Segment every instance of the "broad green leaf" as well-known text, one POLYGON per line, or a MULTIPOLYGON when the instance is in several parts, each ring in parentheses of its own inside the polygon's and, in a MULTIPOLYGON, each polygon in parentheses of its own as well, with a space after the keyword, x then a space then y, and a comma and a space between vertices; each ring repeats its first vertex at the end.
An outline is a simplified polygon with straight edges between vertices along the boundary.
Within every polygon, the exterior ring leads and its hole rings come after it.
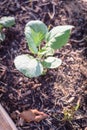
POLYGON ((5 35, 2 33, 0 33, 0 41, 4 41, 5 39, 5 35))
POLYGON ((34 42, 30 33, 30 28, 25 27, 25 33, 26 39, 28 43, 29 48, 32 53, 37 54, 38 53, 38 49, 34 42))
POLYGON ((38 49, 37 51, 37 45, 38 47, 45 38, 46 34, 48 31, 47 26, 42 22, 38 20, 33 20, 35 21, 31 21, 26 24, 25 29, 25 33, 26 39, 28 43, 28 45, 30 49, 33 53, 37 53, 38 49))
POLYGON ((15 67, 26 76, 32 78, 32 77, 36 77, 40 76, 43 72, 43 67, 40 62, 33 58, 32 56, 26 55, 22 54, 24 55, 17 56, 14 61, 15 67))
POLYGON ((14 25, 15 23, 15 18, 13 17, 2 17, 0 20, 0 25, 3 25, 3 27, 10 27, 14 25))
POLYGON ((60 59, 53 57, 49 57, 43 61, 42 64, 45 68, 52 68, 50 69, 55 68, 56 68, 60 66, 62 62, 61 59, 60 59))
POLYGON ((61 48, 63 46, 67 43, 70 36, 70 30, 74 27, 70 25, 65 25, 63 26, 59 26, 55 27, 48 33, 46 38, 47 44, 47 45, 56 50, 57 49, 61 48))

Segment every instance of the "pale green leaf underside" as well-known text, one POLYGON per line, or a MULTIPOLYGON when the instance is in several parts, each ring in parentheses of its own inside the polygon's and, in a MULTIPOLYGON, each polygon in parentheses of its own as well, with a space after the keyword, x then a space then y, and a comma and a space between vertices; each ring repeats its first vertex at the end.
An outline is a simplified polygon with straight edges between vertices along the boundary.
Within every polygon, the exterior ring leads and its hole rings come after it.
POLYGON ((48 33, 46 38, 47 42, 47 45, 54 49, 58 49, 65 45, 67 43, 70 36, 70 30, 74 27, 70 25, 65 25, 63 26, 59 26, 55 27, 48 33))
POLYGON ((14 25, 15 23, 15 18, 13 17, 2 17, 0 20, 0 25, 3 25, 5 27, 10 27, 14 25))
POLYGON ((42 63, 45 68, 52 68, 50 69, 55 68, 56 68, 60 66, 62 62, 61 59, 60 59, 53 57, 49 57, 42 62, 42 63))
POLYGON ((37 45, 38 47, 45 38, 45 36, 48 31, 47 26, 42 22, 38 20, 34 21, 36 20, 32 21, 31 21, 27 23, 25 29, 25 33, 26 39, 28 43, 28 45, 30 49, 33 53, 37 53, 38 49, 37 50, 37 45))
POLYGON ((0 41, 4 41, 5 39, 5 35, 2 33, 0 33, 0 41))
POLYGON ((35 59, 32 57, 28 55, 23 55, 25 54, 18 56, 17 56, 14 61, 15 67, 22 73, 26 76, 32 78, 32 77, 36 77, 40 76, 43 72, 43 67, 40 62, 35 59))

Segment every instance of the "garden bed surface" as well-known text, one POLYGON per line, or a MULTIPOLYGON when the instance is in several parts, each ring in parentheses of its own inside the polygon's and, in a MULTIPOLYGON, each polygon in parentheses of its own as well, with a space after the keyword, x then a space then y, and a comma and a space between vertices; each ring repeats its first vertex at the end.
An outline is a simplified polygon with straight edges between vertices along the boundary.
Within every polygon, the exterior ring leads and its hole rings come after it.
POLYGON ((31 0, 33 1, 25 0, 0 0, 0 17, 5 16, 14 16, 16 20, 16 25, 9 29, 5 30, 6 38, 4 42, 0 43, 0 102, 9 114, 12 119, 15 123, 18 129, 19 130, 87 130, 87 0, 51 0, 53 1, 47 0, 31 0), (60 25, 72 25, 75 27, 72 31, 70 39, 66 46, 59 50, 55 51, 55 57, 62 58, 62 65, 58 69, 48 70, 46 75, 40 76, 37 78, 33 78, 31 79, 24 76, 18 71, 16 69, 14 65, 14 59, 17 55, 22 54, 29 53, 24 34, 24 28, 27 22, 31 20, 38 20, 36 19, 43 21, 48 27, 52 27, 60 25), (30 123, 20 121, 20 119, 16 112, 17 110, 21 112, 28 109, 37 109, 46 113, 50 115, 47 119, 45 119, 38 123, 34 122, 30 123), (67 109, 76 105, 80 98, 80 106, 76 113, 75 113, 74 117, 71 121, 67 121, 61 122, 61 119, 63 119, 63 109, 65 108, 67 109))

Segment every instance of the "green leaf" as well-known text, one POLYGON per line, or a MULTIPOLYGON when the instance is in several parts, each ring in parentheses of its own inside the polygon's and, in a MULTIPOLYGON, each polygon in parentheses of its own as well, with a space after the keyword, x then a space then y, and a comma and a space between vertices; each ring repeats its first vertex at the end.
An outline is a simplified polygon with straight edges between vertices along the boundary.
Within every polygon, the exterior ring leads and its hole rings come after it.
POLYGON ((10 27, 14 25, 15 23, 15 18, 13 17, 2 17, 0 20, 0 25, 3 25, 3 27, 10 27))
POLYGON ((43 61, 42 64, 45 68, 52 68, 50 69, 55 68, 56 68, 60 66, 62 62, 61 59, 60 59, 53 57, 49 57, 43 61))
POLYGON ((40 62, 33 58, 32 56, 26 55, 22 54, 24 55, 17 56, 14 61, 15 67, 22 73, 26 76, 32 78, 32 77, 36 77, 40 76, 43 72, 43 67, 40 62))
POLYGON ((30 28, 25 27, 27 28, 25 28, 25 33, 26 39, 28 43, 29 48, 32 53, 37 54, 38 53, 38 49, 35 44, 30 33, 30 28))
POLYGON ((25 29, 25 33, 26 39, 28 43, 28 45, 30 49, 33 53, 37 53, 38 52, 37 45, 38 47, 45 38, 46 34, 48 31, 47 26, 42 22, 38 20, 33 20, 35 21, 31 21, 27 23, 25 29))
POLYGON ((5 39, 5 35, 2 33, 0 33, 0 41, 4 41, 5 39))
POLYGON ((1 31, 3 27, 4 26, 0 24, 0 33, 1 31))
POLYGON ((63 26, 59 26, 55 27, 48 33, 46 37, 47 45, 56 50, 57 49, 61 48, 63 46, 67 43, 70 36, 70 30, 74 27, 70 25, 65 25, 63 26))
POLYGON ((39 49, 38 55, 45 56, 50 56, 54 54, 54 50, 52 48, 48 47, 45 48, 44 46, 40 51, 39 49))

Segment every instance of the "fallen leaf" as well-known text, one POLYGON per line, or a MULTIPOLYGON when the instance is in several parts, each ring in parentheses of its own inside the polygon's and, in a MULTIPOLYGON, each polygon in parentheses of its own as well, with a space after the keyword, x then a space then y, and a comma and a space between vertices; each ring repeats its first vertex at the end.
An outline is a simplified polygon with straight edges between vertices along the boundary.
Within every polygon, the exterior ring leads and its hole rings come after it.
POLYGON ((36 121, 34 122, 39 122, 44 119, 48 117, 48 115, 43 112, 41 112, 36 109, 29 109, 29 110, 21 112, 19 115, 19 116, 27 122, 36 121))

